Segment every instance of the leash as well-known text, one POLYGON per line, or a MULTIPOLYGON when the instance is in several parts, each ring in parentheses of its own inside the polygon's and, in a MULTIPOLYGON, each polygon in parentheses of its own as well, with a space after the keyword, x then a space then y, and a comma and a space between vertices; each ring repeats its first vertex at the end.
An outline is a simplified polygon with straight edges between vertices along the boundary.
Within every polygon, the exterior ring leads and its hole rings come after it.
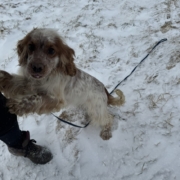
MULTIPOLYGON (((110 93, 111 95, 117 87, 123 82, 125 81, 130 77, 140 64, 142 64, 142 63, 152 52, 157 46, 163 42, 167 41, 167 38, 163 38, 165 39, 162 39, 155 44, 154 46, 149 52, 134 68, 129 75, 126 76, 123 80, 118 83, 110 93)), ((56 117, 56 118, 64 123, 65 123, 78 128, 85 128, 90 124, 90 120, 85 126, 79 126, 77 125, 64 120, 58 117, 52 113, 51 113, 52 115, 56 117)))
POLYGON ((135 67, 131 72, 130 74, 125 77, 122 81, 120 81, 110 93, 111 95, 117 87, 123 82, 127 80, 133 73, 140 64, 147 58, 158 45, 165 41, 167 41, 167 38, 163 38, 165 39, 162 39, 155 44, 154 46, 144 58, 139 62, 137 66, 135 66, 135 67))
POLYGON ((51 114, 59 120, 65 123, 78 128, 85 128, 89 125, 90 121, 84 126, 79 126, 77 125, 64 120, 61 118, 60 118, 52 113, 51 114))

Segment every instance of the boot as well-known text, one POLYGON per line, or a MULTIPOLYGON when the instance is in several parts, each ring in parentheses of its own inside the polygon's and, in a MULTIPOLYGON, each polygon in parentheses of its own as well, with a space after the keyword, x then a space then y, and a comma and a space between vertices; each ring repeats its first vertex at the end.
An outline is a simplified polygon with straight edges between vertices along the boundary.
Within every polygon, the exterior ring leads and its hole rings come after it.
POLYGON ((8 146, 8 149, 10 153, 16 156, 23 156, 30 159, 33 163, 38 164, 45 164, 50 161, 53 157, 50 151, 46 148, 35 144, 37 142, 34 140, 30 140, 30 135, 29 131, 22 131, 23 135, 23 139, 22 144, 20 148, 16 148, 8 146))

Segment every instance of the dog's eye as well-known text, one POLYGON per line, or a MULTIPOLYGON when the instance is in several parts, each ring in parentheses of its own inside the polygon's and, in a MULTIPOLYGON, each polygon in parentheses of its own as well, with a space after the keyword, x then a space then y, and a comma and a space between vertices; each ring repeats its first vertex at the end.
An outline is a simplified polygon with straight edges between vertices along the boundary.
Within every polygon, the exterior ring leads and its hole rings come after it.
POLYGON ((29 44, 28 47, 29 51, 31 51, 31 52, 35 50, 35 45, 33 44, 29 44))
POLYGON ((53 48, 49 48, 48 50, 48 54, 53 55, 55 54, 55 50, 53 48))

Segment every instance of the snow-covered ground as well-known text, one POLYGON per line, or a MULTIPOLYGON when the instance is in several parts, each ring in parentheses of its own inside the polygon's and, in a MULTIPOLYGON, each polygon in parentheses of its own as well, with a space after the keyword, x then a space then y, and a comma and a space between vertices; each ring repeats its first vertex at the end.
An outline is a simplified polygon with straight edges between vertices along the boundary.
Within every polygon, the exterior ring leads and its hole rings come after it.
MULTIPOLYGON (((18 69, 18 60, 16 52, 16 44, 24 35, 35 27, 46 27, 55 28, 64 38, 68 45, 76 51, 76 61, 77 66, 102 81, 110 92, 117 83, 127 76, 138 63, 160 39, 165 38, 169 40, 159 45, 148 58, 134 73, 128 80, 119 87, 125 93, 126 103, 122 108, 110 108, 114 115, 113 136, 109 141, 103 141, 99 136, 100 129, 90 125, 85 129, 80 129, 61 123, 51 115, 32 115, 18 119, 22 130, 29 130, 32 138, 37 140, 38 144, 47 146, 52 152, 54 156, 53 160, 45 165, 35 165, 26 158, 16 157, 9 153, 5 144, 0 141, 0 180, 107 180, 180 180, 180 91, 180 1, 176 0, 81 0, 46 0, 42 1, 32 0, 0 0, 0 69, 15 73, 18 69)), ((67 120, 80 125, 84 122, 83 113, 78 109, 71 109, 63 113, 67 120)))

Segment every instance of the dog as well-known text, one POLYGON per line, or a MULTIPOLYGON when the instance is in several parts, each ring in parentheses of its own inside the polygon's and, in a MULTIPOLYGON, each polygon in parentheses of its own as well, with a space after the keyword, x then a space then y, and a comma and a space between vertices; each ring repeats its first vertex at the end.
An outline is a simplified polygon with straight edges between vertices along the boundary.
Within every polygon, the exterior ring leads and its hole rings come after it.
POLYGON ((125 97, 121 90, 116 90, 117 97, 113 97, 107 90, 101 82, 94 77, 77 68, 74 62, 75 51, 67 45, 66 45, 59 34, 54 29, 46 29, 36 28, 30 32, 21 40, 17 44, 17 51, 19 59, 19 63, 20 69, 19 74, 10 74, 5 71, 0 71, 0 91, 4 93, 8 101, 7 105, 11 113, 14 113, 20 116, 32 113, 40 114, 60 111, 60 109, 70 106, 79 106, 86 110, 89 117, 92 123, 101 127, 100 135, 103 140, 107 140, 112 137, 111 127, 113 120, 113 116, 108 111, 108 105, 117 106, 123 105, 125 101, 125 97))

